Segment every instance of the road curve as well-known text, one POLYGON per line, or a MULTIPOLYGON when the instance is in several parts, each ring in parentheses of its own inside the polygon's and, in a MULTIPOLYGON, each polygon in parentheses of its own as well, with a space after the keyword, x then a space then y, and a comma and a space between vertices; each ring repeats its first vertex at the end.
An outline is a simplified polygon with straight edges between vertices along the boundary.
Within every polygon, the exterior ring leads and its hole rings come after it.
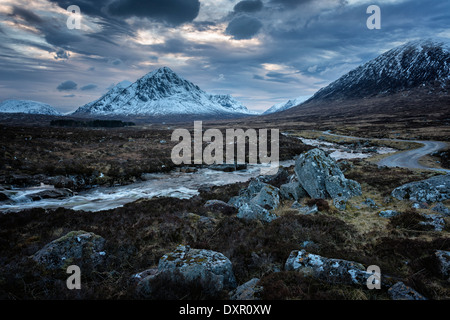
POLYGON ((424 169, 450 173, 450 170, 448 169, 435 168, 424 166, 419 163, 419 159, 434 152, 444 149, 447 145, 447 143, 438 141, 415 141, 411 140, 391 139, 374 139, 354 137, 334 134, 326 131, 324 134, 340 137, 347 138, 362 140, 373 140, 388 141, 411 142, 422 144, 424 146, 419 148, 396 153, 383 159, 378 162, 378 166, 397 167, 413 169, 424 169))
POLYGON ((423 147, 417 149, 409 150, 397 153, 387 157, 379 161, 378 164, 380 166, 395 167, 400 167, 412 169, 428 169, 450 173, 450 170, 446 169, 433 168, 421 165, 419 162, 419 159, 436 151, 438 151, 446 147, 447 144, 445 142, 433 141, 412 141, 423 145, 423 147))

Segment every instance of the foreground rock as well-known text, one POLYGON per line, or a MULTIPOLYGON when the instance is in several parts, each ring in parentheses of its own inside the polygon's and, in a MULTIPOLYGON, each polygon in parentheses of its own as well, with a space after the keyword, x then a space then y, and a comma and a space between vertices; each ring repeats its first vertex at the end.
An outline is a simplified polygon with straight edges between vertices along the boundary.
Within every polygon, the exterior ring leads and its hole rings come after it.
POLYGON ((346 178, 334 160, 326 154, 323 150, 317 149, 313 149, 299 156, 295 164, 295 172, 302 187, 311 198, 322 199, 331 198, 336 208, 341 210, 345 209, 347 200, 354 196, 358 196, 362 194, 361 187, 357 182, 346 178))
POLYGON ((254 220, 255 219, 266 222, 270 222, 279 217, 270 211, 276 209, 280 203, 280 193, 279 189, 258 179, 252 179, 247 188, 243 190, 239 194, 239 196, 233 197, 229 200, 228 204, 232 205, 238 208, 238 212, 237 216, 238 218, 254 220))
POLYGON ((258 300, 260 299, 256 296, 263 290, 263 288, 259 283, 260 279, 256 278, 254 278, 241 285, 231 292, 229 296, 230 296, 230 300, 258 300))
POLYGON ((413 289, 407 286, 402 282, 398 282, 390 288, 389 287, 388 293, 392 300, 427 300, 426 298, 413 289))
POLYGON ((285 270, 290 271, 296 271, 301 272, 304 276, 309 276, 331 283, 347 284, 351 285, 355 284, 362 285, 366 285, 369 277, 373 275, 372 273, 368 273, 362 264, 356 262, 338 259, 327 258, 317 255, 308 253, 304 250, 296 250, 291 252, 291 253, 285 264, 285 270))
POLYGON ((47 269, 65 269, 70 265, 74 264, 86 266, 95 267, 102 263, 103 263, 105 255, 104 249, 105 239, 91 232, 79 231, 72 231, 64 236, 53 241, 45 246, 33 255, 32 259, 47 269))
POLYGON ((450 174, 445 175, 441 175, 430 178, 425 180, 414 182, 409 183, 396 188, 392 192, 393 197, 399 200, 408 200, 418 202, 424 202, 428 203, 439 202, 450 199, 450 174))
POLYGON ((447 279, 450 277, 450 251, 436 250, 435 255, 438 261, 438 265, 439 271, 442 276, 447 279))
POLYGON ((194 283, 201 286, 203 290, 212 294, 218 293, 224 290, 230 290, 236 288, 237 284, 234 276, 231 261, 221 253, 209 250, 199 249, 191 249, 189 246, 179 245, 176 250, 165 255, 160 260, 157 270, 153 269, 149 271, 135 275, 138 280, 138 292, 144 296, 150 296, 155 293, 153 283, 159 282, 160 278, 176 283, 188 285, 194 283))
POLYGON ((280 186, 280 194, 283 199, 299 201, 299 200, 307 195, 306 191, 303 188, 295 175, 293 176, 292 176, 289 182, 280 186))
POLYGON ((69 197, 73 196, 73 192, 69 189, 48 189, 50 190, 45 190, 38 192, 30 194, 29 197, 33 201, 38 201, 44 199, 60 199, 69 197))

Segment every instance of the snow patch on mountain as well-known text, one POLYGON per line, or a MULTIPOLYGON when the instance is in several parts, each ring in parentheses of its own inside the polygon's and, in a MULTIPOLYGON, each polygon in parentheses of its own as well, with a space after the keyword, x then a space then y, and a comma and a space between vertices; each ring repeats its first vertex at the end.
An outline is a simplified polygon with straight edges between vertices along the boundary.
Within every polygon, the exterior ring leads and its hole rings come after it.
POLYGON ((431 40, 420 40, 410 42, 390 50, 365 64, 351 71, 326 87, 321 89, 310 99, 306 102, 331 99, 335 100, 353 98, 361 98, 379 95, 391 94, 407 90, 428 86, 439 87, 443 89, 450 87, 450 48, 448 43, 431 40))
POLYGON ((296 98, 288 100, 287 102, 284 102, 277 104, 274 105, 264 112, 263 115, 272 114, 272 113, 284 111, 296 106, 307 100, 308 97, 302 96, 296 98))
POLYGON ((212 95, 205 92, 196 85, 179 76, 168 67, 163 67, 147 74, 133 83, 129 85, 122 83, 113 88, 101 98, 97 100, 79 108, 74 114, 110 115, 131 116, 139 115, 152 116, 183 115, 217 115, 226 114, 230 115, 235 114, 252 114, 248 109, 235 99, 229 95, 212 95))
POLYGON ((4 100, 0 105, 0 113, 18 113, 31 114, 54 115, 60 115, 62 114, 51 106, 47 104, 39 102, 28 100, 4 100))

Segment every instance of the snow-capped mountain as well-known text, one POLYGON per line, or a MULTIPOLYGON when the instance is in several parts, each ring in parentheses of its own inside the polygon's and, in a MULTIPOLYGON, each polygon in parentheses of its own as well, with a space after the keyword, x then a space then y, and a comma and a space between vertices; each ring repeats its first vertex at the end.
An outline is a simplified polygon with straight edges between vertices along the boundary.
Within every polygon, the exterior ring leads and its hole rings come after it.
POLYGON ((4 100, 0 105, 0 113, 19 113, 32 114, 53 115, 57 116, 61 114, 51 106, 47 104, 39 102, 28 100, 4 100))
POLYGON ((75 111, 74 115, 86 114, 93 115, 141 116, 160 116, 183 115, 239 115, 252 114, 249 110, 235 99, 228 95, 212 95, 205 92, 196 85, 186 80, 179 76, 168 67, 163 67, 147 74, 133 83, 129 85, 122 83, 113 88, 101 98, 82 107, 75 111))
POLYGON ((308 99, 303 96, 297 98, 295 98, 282 103, 276 104, 271 107, 262 114, 264 115, 282 111, 287 110, 300 104, 306 100, 308 99))
POLYGON ((445 90, 450 88, 450 47, 445 43, 429 40, 420 40, 411 42, 393 49, 383 54, 361 66, 351 71, 326 87, 320 90, 310 99, 306 102, 328 100, 339 100, 370 97, 382 95, 386 95, 428 86, 439 87, 445 90))

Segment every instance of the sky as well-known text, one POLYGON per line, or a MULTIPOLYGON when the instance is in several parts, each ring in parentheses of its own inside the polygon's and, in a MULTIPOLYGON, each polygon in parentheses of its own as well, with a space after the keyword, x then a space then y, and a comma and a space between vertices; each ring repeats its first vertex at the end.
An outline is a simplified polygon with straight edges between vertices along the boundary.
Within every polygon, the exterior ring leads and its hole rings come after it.
POLYGON ((124 80, 133 82, 155 69, 166 66, 210 94, 230 94, 252 110, 263 111, 275 104, 299 97, 308 97, 346 73, 392 48, 413 40, 435 38, 450 42, 450 1, 390 0, 193 0, 0 0, 0 101, 8 99, 24 99, 47 103, 64 113, 74 111, 79 107, 100 97, 116 84, 124 80), (371 14, 366 11, 370 5, 377 5, 381 11, 381 29, 369 29, 366 23, 371 14), (80 29, 68 27, 68 22, 79 16, 80 29), (66 9, 73 4, 81 8, 78 16, 66 9))

